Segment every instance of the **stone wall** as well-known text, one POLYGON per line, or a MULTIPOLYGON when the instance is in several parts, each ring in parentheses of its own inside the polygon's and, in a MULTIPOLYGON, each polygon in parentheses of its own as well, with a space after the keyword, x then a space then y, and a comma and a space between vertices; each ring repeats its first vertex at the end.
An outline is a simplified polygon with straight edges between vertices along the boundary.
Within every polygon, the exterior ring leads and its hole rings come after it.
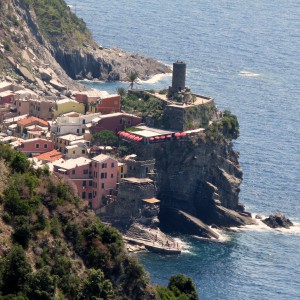
POLYGON ((126 224, 140 216, 143 206, 142 199, 152 198, 156 196, 156 189, 154 184, 152 180, 148 179, 128 178, 123 179, 119 185, 118 196, 116 201, 106 207, 105 216, 111 216, 113 222, 117 222, 126 224))
POLYGON ((209 120, 213 118, 216 111, 212 101, 212 103, 207 105, 189 106, 174 106, 170 105, 165 107, 163 119, 164 128, 172 130, 181 131, 189 130, 204 127, 208 124, 209 120))

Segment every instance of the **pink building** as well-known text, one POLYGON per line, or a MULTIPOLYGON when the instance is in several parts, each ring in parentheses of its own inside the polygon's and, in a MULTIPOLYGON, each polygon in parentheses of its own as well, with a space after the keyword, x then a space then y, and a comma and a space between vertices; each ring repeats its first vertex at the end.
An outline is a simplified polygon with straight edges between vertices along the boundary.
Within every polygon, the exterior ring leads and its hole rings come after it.
POLYGON ((95 209, 101 208, 104 204, 103 200, 105 196, 114 194, 116 192, 118 163, 115 159, 103 154, 102 154, 91 159, 81 157, 74 159, 70 159, 63 162, 55 162, 53 166, 53 171, 60 176, 69 178, 77 187, 78 195, 80 197, 84 200, 88 200, 92 208, 95 209))
POLYGON ((36 139, 32 139, 24 140, 18 148, 19 151, 29 156, 36 156, 46 152, 52 151, 54 148, 54 143, 50 140, 48 140, 40 138, 34 138, 36 139))
POLYGON ((125 113, 112 113, 114 114, 101 115, 96 122, 92 122, 92 125, 90 129, 91 133, 94 133, 99 132, 105 130, 109 130, 115 133, 125 129, 125 128, 135 126, 141 123, 142 122, 142 118, 138 117, 137 116, 125 113))

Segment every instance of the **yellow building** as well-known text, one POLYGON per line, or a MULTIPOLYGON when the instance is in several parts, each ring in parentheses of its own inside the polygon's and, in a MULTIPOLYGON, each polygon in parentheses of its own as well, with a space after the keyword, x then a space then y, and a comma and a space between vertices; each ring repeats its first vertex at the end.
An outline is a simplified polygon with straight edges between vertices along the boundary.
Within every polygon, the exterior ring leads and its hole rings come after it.
POLYGON ((74 100, 66 98, 67 99, 57 100, 54 106, 53 113, 53 115, 54 119, 63 114, 71 112, 75 112, 84 114, 85 112, 85 108, 83 103, 80 103, 74 100))
POLYGON ((67 159, 72 158, 84 157, 88 157, 87 154, 87 146, 83 143, 78 143, 80 144, 76 144, 68 146, 65 147, 65 155, 67 159))
POLYGON ((127 164, 118 162, 117 178, 117 181, 119 184, 122 178, 126 178, 127 176, 127 164))

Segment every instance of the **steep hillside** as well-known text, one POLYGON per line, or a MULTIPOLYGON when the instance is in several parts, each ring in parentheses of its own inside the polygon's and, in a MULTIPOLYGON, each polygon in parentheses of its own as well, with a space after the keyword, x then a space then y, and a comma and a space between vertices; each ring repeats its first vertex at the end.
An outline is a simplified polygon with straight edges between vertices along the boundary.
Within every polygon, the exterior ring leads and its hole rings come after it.
POLYGON ((144 79, 155 74, 169 72, 169 68, 152 59, 117 49, 110 49, 99 47, 93 39, 83 20, 74 15, 63 0, 53 0, 49 1, 37 0, 1 0, 0 5, 1 12, 0 17, 0 74, 22 80, 43 90, 65 90, 66 86, 78 88, 77 84, 73 82, 70 78, 74 79, 93 78, 105 80, 125 80, 130 72, 135 71, 144 79))
POLYGON ((193 285, 190 279, 180 276, 172 276, 169 288, 158 287, 154 288, 149 283, 149 279, 143 268, 134 257, 128 255, 124 248, 120 233, 114 228, 102 224, 92 211, 76 196, 75 187, 70 183, 50 174, 47 168, 39 169, 33 169, 26 157, 21 153, 13 151, 7 146, 0 144, 0 223, 1 227, 0 236, 0 299, 7 299, 106 299, 165 299, 164 294, 174 295, 166 299, 177 299, 181 293, 187 295, 183 299, 198 299, 193 285), (188 290, 179 286, 183 283, 189 286, 188 290), (176 297, 172 291, 172 287, 176 293, 176 297))

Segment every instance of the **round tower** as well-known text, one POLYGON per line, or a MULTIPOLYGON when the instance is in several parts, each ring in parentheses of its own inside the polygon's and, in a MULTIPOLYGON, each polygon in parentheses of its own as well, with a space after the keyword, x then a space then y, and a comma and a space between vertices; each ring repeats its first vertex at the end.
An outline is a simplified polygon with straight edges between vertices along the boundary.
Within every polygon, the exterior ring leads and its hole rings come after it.
POLYGON ((186 71, 186 63, 185 63, 182 61, 178 61, 174 63, 173 62, 173 67, 172 86, 172 90, 178 92, 178 91, 182 91, 185 87, 186 71))

